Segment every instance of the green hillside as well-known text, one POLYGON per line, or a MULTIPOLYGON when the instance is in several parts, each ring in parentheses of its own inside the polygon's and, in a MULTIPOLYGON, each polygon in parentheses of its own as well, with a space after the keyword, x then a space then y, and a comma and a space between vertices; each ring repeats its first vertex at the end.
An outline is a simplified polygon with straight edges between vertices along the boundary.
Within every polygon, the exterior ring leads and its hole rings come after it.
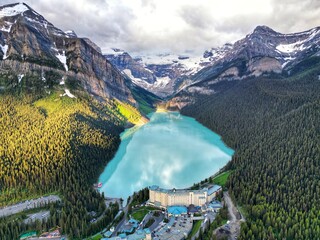
MULTIPOLYGON (((67 78, 64 86, 60 86, 61 76, 53 72, 49 72, 46 76, 46 85, 37 73, 24 76, 18 85, 18 77, 13 74, 0 74, 0 82, 3 87, 0 99, 0 207, 28 199, 39 197, 51 193, 59 194, 62 198, 64 204, 52 207, 50 218, 46 223, 37 222, 28 226, 22 223, 23 214, 7 218, 0 218, 0 233, 1 239, 15 239, 22 233, 29 230, 45 231, 53 227, 60 226, 63 233, 67 234, 69 238, 80 238, 91 235, 106 227, 118 210, 117 206, 106 209, 103 197, 95 191, 92 187, 108 162, 114 155, 120 142, 119 136, 127 121, 137 123, 142 117, 141 113, 134 107, 126 103, 115 100, 107 100, 101 103, 88 96, 74 80, 67 78), (92 225, 90 221, 94 218, 87 213, 95 211, 101 219, 92 225), (62 96, 65 92, 66 86, 76 98, 62 96)), ((140 100, 147 101, 137 91, 136 95, 140 100)), ((147 105, 152 108, 152 101, 147 105)))

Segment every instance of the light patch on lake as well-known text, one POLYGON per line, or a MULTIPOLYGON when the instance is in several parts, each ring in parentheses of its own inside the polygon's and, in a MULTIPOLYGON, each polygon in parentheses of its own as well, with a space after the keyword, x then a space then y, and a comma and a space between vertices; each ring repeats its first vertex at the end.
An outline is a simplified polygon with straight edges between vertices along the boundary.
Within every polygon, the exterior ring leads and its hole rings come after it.
POLYGON ((152 185, 158 185, 164 188, 186 188, 210 176, 219 171, 231 158, 233 151, 222 142, 221 137, 199 123, 193 118, 187 117, 175 112, 152 113, 152 115, 149 122, 143 126, 125 130, 121 135, 122 140, 119 148, 114 158, 106 167, 98 181, 104 183, 100 191, 104 192, 107 197, 120 197, 126 200, 133 192, 152 185))

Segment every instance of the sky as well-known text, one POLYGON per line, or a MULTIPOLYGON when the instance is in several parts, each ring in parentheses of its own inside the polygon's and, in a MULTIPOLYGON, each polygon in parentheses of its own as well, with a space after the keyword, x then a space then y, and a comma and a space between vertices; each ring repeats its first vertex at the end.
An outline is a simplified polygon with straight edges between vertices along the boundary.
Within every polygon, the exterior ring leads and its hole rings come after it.
MULTIPOLYGON (((188 53, 200 54, 207 49, 220 46, 228 42, 233 43, 253 31, 257 25, 266 25, 281 33, 289 33, 303 31, 320 25, 320 0, 314 0, 202 0, 24 0, 28 5, 43 16, 57 27, 63 30, 74 30, 79 37, 87 37, 100 46, 103 52, 112 47, 123 49, 133 54, 172 53, 181 54, 188 53)), ((0 0, 0 5, 17 2, 13 0, 0 0)))

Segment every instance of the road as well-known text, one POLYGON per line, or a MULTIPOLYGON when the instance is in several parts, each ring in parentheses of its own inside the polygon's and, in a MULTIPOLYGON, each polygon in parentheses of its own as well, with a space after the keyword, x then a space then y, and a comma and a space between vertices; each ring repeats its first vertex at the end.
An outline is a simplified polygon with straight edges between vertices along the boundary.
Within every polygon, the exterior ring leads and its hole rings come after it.
POLYGON ((155 211, 150 211, 144 218, 141 223, 141 226, 139 228, 143 229, 145 225, 149 220, 150 218, 154 218, 155 222, 149 227, 149 230, 152 232, 160 223, 161 222, 162 222, 165 217, 165 215, 160 211, 158 212, 160 212, 158 217, 153 216, 154 212, 155 211))
POLYGON ((18 203, 13 205, 7 206, 3 208, 0 209, 0 217, 4 217, 19 213, 25 210, 36 208, 41 207, 39 206, 52 202, 62 201, 61 200, 58 195, 48 195, 50 196, 41 197, 37 199, 27 200, 23 202, 18 203))
MULTIPOLYGON (((230 232, 229 238, 227 239, 235 239, 239 236, 240 232, 240 226, 242 221, 244 221, 244 219, 241 219, 241 216, 238 211, 229 195, 229 194, 227 191, 223 193, 226 204, 227 205, 230 218, 229 226, 228 228, 230 232)), ((224 227, 226 227, 225 225, 224 227)))
POLYGON ((132 196, 130 196, 130 202, 128 203, 127 204, 125 207, 123 207, 124 216, 123 218, 118 224, 115 228, 114 233, 113 231, 112 237, 118 236, 117 235, 118 231, 120 230, 125 223, 126 218, 128 211, 128 207, 129 205, 132 201, 132 196))
POLYGON ((212 223, 214 220, 216 216, 216 213, 212 212, 208 212, 201 225, 201 226, 198 231, 191 239, 194 240, 199 238, 200 230, 201 228, 202 230, 203 233, 204 231, 208 226, 209 222, 212 223))

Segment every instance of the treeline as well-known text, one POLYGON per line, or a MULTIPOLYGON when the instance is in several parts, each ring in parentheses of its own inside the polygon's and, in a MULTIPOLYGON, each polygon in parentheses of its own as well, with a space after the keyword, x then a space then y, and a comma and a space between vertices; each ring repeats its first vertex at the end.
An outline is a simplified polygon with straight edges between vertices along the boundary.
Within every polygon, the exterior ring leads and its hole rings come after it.
POLYGON ((120 142, 119 135, 123 128, 116 106, 111 103, 104 105, 91 101, 61 97, 56 92, 47 97, 35 101, 34 96, 25 95, 13 96, 9 94, 0 95, 0 192, 0 207, 5 205, 52 192, 61 194, 63 201, 62 206, 52 213, 48 222, 39 222, 29 225, 24 224, 20 219, 13 221, 8 218, 0 219, 0 231, 1 239, 16 239, 23 231, 36 229, 42 232, 58 225, 64 234, 68 234, 68 238, 82 238, 103 229, 119 211, 117 206, 106 209, 103 197, 92 188, 92 184, 95 182, 107 163, 113 156, 117 149, 120 142), (93 217, 88 214, 94 210, 96 217, 102 216, 96 223, 91 224, 90 221, 93 217))
POLYGON ((219 88, 224 90, 210 96, 198 96, 195 104, 185 108, 182 113, 194 117, 209 128, 222 135, 225 142, 231 147, 236 150, 232 160, 227 168, 233 170, 226 185, 239 204, 243 206, 247 213, 247 222, 242 225, 240 239, 316 239, 320 237, 320 221, 319 217, 320 207, 319 201, 320 197, 320 127, 319 123, 320 115, 320 82, 318 78, 320 71, 319 67, 288 78, 264 78, 244 80, 239 82, 228 82, 228 88, 224 89, 221 82, 219 88))
POLYGON ((132 213, 132 209, 137 205, 139 205, 145 203, 148 199, 149 201, 149 189, 147 188, 145 188, 138 191, 139 192, 134 192, 134 193, 131 200, 131 196, 128 197, 127 202, 129 204, 128 207, 128 213, 130 214, 132 213))

